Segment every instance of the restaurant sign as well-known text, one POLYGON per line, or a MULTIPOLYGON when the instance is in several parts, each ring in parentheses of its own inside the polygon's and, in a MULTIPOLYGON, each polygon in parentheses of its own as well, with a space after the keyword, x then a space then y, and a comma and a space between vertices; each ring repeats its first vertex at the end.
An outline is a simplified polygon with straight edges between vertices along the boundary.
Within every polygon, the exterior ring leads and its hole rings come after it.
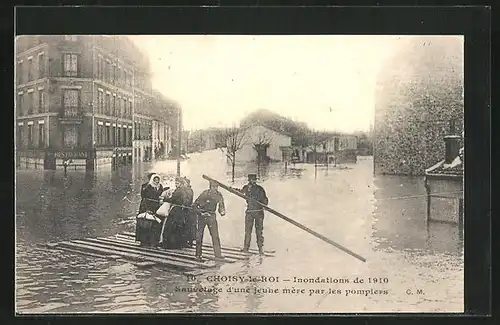
POLYGON ((54 155, 56 159, 84 159, 88 158, 88 152, 84 151, 67 151, 62 152, 55 152, 54 155))

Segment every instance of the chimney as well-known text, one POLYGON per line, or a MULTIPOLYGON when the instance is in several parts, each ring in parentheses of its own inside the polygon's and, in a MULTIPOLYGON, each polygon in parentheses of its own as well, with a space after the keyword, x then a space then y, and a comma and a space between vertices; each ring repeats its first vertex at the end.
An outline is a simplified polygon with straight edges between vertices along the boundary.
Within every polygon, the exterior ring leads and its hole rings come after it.
POLYGON ((455 158, 459 155, 460 145, 460 141, 461 137, 457 135, 449 135, 444 137, 445 145, 445 164, 451 164, 455 158))

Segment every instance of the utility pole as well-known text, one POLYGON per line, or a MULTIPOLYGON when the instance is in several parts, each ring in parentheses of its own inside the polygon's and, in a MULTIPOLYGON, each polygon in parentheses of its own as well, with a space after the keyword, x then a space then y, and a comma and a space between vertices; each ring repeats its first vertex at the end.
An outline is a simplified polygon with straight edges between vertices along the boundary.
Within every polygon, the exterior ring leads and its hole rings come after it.
POLYGON ((177 139, 177 175, 179 178, 181 174, 180 167, 181 147, 182 142, 181 141, 182 126, 181 117, 182 111, 180 106, 179 106, 178 110, 178 114, 177 129, 178 127, 177 134, 178 132, 177 139))

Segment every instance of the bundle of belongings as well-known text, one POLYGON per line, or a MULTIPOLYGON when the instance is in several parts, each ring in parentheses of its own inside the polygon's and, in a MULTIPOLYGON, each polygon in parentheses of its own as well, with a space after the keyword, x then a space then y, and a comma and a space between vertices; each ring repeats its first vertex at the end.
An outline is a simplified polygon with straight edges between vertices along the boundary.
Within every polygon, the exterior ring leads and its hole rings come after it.
POLYGON ((140 241, 141 245, 150 246, 156 246, 159 241, 161 228, 162 220, 150 211, 145 212, 141 213, 136 216, 136 240, 140 241))

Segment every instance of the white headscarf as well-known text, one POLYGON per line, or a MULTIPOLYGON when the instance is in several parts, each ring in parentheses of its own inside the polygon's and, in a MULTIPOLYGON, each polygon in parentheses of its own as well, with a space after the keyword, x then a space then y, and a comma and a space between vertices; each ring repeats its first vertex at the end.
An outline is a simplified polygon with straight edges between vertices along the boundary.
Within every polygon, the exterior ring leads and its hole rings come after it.
POLYGON ((149 181, 149 185, 156 189, 157 190, 159 189, 160 183, 156 184, 155 184, 153 180, 154 180, 154 178, 158 177, 160 180, 161 182, 161 177, 157 174, 153 174, 150 179, 149 181))

